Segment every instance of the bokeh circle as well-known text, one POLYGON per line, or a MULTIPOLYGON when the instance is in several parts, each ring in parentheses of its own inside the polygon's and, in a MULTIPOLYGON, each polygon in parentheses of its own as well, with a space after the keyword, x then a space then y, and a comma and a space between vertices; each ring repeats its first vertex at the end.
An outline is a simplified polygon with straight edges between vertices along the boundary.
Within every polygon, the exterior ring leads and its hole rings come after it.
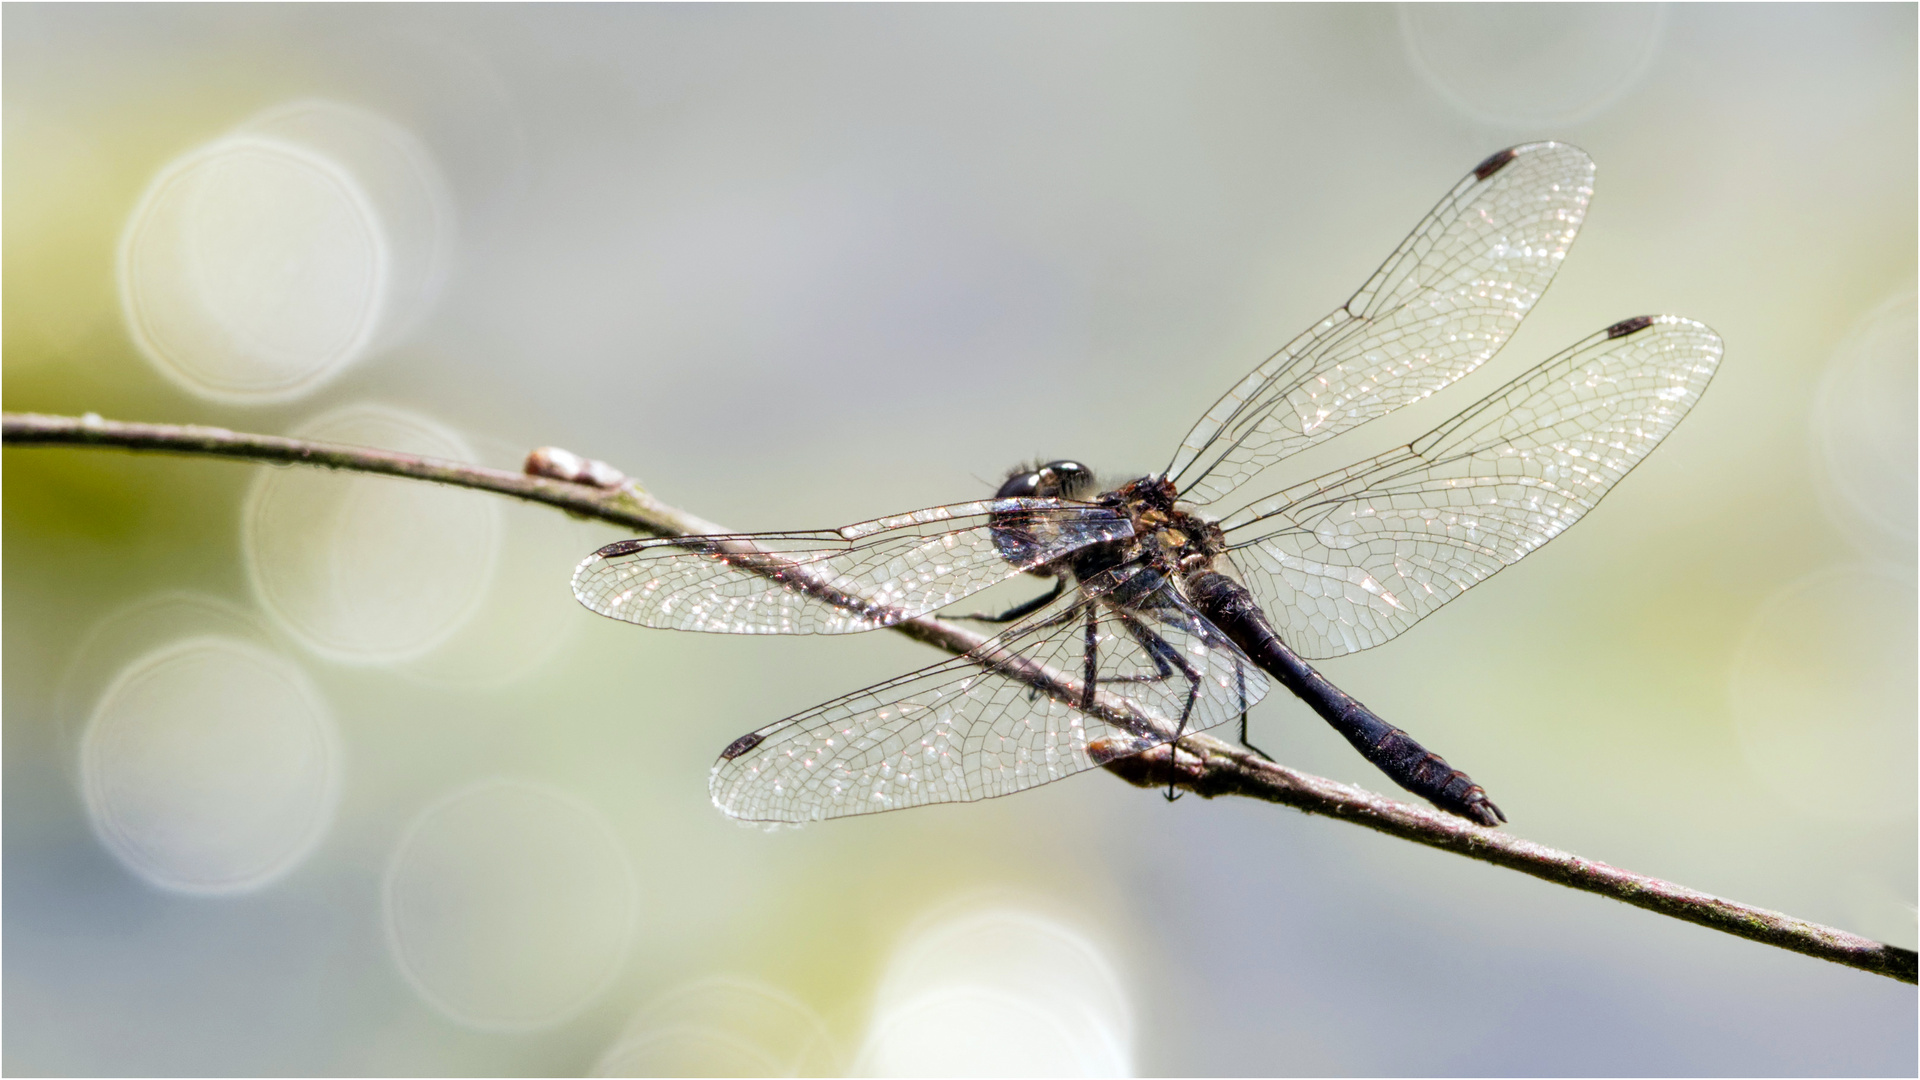
POLYGON ((1836 523, 1863 548, 1911 558, 1920 514, 1920 455, 1920 409, 1920 315, 1913 290, 1904 290, 1863 317, 1836 350, 1821 381, 1813 411, 1814 440, 1824 473, 1820 490, 1836 523))
MULTIPOLYGON (((391 663, 416 658, 436 648, 465 624, 482 605, 493 582, 501 532, 500 509, 494 496, 399 478, 304 469, 263 469, 250 490, 243 512, 242 550, 255 594, 267 612, 300 641, 322 656, 349 663, 391 663)), ((362 403, 318 417, 292 432, 300 438, 380 448, 446 460, 471 461, 472 452, 459 434, 416 412, 362 403)))
POLYGON ((763 981, 740 977, 712 976, 683 984, 655 998, 637 1012, 611 1047, 596 1060, 593 1076, 839 1076, 835 1052, 823 1022, 809 1006, 763 981))
POLYGON ((1563 126, 1591 118, 1617 101, 1640 80, 1660 47, 1666 15, 1662 4, 1415 4, 1399 5, 1400 37, 1410 64, 1446 101, 1465 114, 1486 123, 1519 129, 1563 126))
POLYGON ((81 737, 80 768, 84 801, 95 831, 114 856, 141 878, 166 889, 194 893, 243 893, 273 881, 300 863, 321 839, 332 820, 339 783, 340 755, 334 723, 319 695, 296 665, 259 646, 230 637, 202 636, 175 642, 136 659, 105 689, 81 737))
POLYGON ((1916 656, 1920 656, 1920 635, 1916 635, 1916 609, 1920 596, 1909 573, 1890 566, 1838 567, 1803 578, 1772 595, 1753 616, 1732 661, 1728 683, 1729 702, 1741 749, 1753 774, 1775 795, 1814 818, 1874 823, 1912 814, 1916 798, 1916 656))
POLYGON ((1089 937, 1057 919, 1015 907, 996 906, 981 910, 956 912, 923 923, 896 948, 876 996, 874 1011, 853 1071, 855 1075, 1046 1075, 1131 1076, 1133 1020, 1127 993, 1112 965, 1089 937))
POLYGON ((374 339, 385 303, 391 261, 387 234, 364 188, 341 164, 289 140, 242 133, 221 139, 178 158, 155 176, 128 221, 119 258, 120 293, 127 323, 136 343, 162 373, 197 396, 234 404, 270 403, 299 397, 359 358, 374 339))
POLYGON ((403 973, 421 996, 453 1020, 484 1030, 534 1030, 564 1022, 603 990, 623 966, 638 917, 640 885, 614 830, 599 813, 560 792, 522 781, 490 780, 456 792, 425 809, 411 824, 391 856, 383 887, 388 946, 403 973))

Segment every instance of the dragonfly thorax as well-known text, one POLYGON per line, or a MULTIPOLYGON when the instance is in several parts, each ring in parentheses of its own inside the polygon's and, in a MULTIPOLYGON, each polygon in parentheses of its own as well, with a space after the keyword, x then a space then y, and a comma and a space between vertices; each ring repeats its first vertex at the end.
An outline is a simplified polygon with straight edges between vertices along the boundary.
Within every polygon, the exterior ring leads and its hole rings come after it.
POLYGON ((1153 475, 1129 482, 1102 497, 1101 501, 1126 514, 1133 528, 1134 539, 1128 555, 1150 563, 1168 577, 1204 569, 1225 550, 1224 535, 1217 524, 1177 505, 1177 489, 1165 476, 1153 475))

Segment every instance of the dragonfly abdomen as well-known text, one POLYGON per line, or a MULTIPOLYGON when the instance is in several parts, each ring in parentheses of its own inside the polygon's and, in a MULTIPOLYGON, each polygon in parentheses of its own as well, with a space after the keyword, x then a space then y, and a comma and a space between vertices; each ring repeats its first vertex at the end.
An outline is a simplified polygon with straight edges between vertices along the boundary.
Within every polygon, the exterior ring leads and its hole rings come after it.
POLYGON ((1189 591, 1196 606, 1259 667, 1308 704, 1365 757, 1396 783, 1440 808, 1490 827, 1504 823, 1506 817, 1471 778, 1425 747, 1403 730, 1390 724, 1319 674, 1280 639, 1253 596, 1238 582, 1211 569, 1188 578, 1189 591))

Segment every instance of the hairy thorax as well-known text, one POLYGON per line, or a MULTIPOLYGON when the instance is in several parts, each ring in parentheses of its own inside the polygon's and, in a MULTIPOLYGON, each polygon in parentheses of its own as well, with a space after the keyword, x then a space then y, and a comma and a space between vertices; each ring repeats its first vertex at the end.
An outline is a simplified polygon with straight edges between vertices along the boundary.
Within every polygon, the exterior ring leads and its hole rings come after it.
POLYGON ((1169 480, 1160 476, 1149 476, 1130 482, 1102 496, 1100 501, 1126 515, 1135 533, 1126 543, 1125 558, 1142 560, 1168 578, 1185 578, 1214 568, 1225 552, 1224 536, 1218 524, 1177 506, 1177 491, 1169 480))

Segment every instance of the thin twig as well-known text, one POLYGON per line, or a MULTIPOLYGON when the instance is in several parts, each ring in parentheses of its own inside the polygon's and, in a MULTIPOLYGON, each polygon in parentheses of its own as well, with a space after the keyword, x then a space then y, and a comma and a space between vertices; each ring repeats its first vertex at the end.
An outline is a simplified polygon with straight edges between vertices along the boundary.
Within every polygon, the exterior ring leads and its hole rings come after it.
MULTIPOLYGON (((1293 770, 1201 733, 1181 740, 1173 768, 1179 785, 1205 797, 1242 795, 1334 817, 1403 838, 1738 936, 1912 983, 1916 981, 1916 952, 1773 911, 1732 901, 1535 843, 1434 809, 1394 801, 1358 788, 1293 770)), ((1167 785, 1169 747, 1163 746, 1106 766, 1137 786, 1157 788, 1167 785)))
MULTIPOLYGON (((1135 785, 1160 786, 1173 774, 1177 785, 1208 798, 1220 795, 1247 796, 1345 820, 1392 835, 1759 942, 1912 983, 1917 981, 1915 952, 1767 910, 1741 904, 1542 846, 1432 809, 1410 805, 1272 763, 1211 737, 1195 734, 1185 737, 1176 748, 1163 747, 1107 764, 1107 768, 1135 785)), ((82 418, 6 413, 2 435, 7 445, 78 445, 292 463, 417 479, 498 493, 659 536, 724 534, 731 531, 662 503, 631 482, 587 483, 521 474, 393 452, 203 427, 112 422, 90 414, 82 418)), ((891 629, 958 655, 985 642, 983 635, 928 617, 904 621, 891 629)))
MULTIPOLYGON (((126 450, 226 457, 259 462, 300 464, 421 480, 497 493, 557 508, 580 516, 660 536, 709 535, 731 532, 724 527, 660 502, 632 482, 610 486, 565 481, 385 450, 234 431, 211 427, 106 421, 91 413, 81 418, 8 412, 0 415, 6 445, 72 445, 121 448, 126 450)), ((892 628, 916 640, 959 654, 983 644, 985 636, 929 618, 911 619, 892 628)))

